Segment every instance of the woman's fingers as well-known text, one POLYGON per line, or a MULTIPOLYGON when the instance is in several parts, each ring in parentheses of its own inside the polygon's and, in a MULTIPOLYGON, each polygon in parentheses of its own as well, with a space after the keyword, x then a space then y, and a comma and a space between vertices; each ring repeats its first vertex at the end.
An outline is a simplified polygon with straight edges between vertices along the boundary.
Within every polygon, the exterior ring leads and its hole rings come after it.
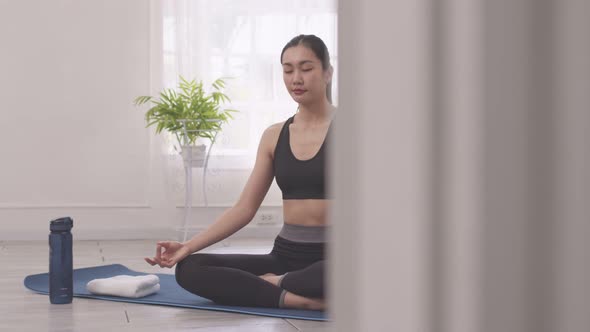
POLYGON ((165 267, 170 268, 174 266, 176 264, 175 261, 171 260, 166 260, 159 258, 155 257, 153 258, 145 257, 144 260, 148 263, 153 266, 156 265, 158 265, 163 268, 165 267))
POLYGON ((165 261, 170 259, 169 251, 170 251, 169 247, 165 244, 161 245, 159 243, 157 249, 158 253, 157 258, 158 258, 162 261, 165 261))
POLYGON ((172 261, 166 261, 168 262, 163 262, 162 265, 162 267, 171 268, 175 265, 174 264, 172 261))
POLYGON ((159 243, 158 245, 157 243, 156 254, 155 258, 157 259, 161 259, 162 247, 159 243))
POLYGON ((145 257, 144 260, 149 264, 153 266, 157 264, 158 263, 154 260, 147 257, 145 257))
POLYGON ((177 255, 179 251, 179 245, 177 242, 167 241, 161 241, 157 243, 163 250, 161 253, 161 259, 166 260, 173 260, 177 255))
POLYGON ((160 247, 165 249, 164 253, 165 252, 167 252, 171 250, 172 248, 172 243, 169 241, 160 241, 156 244, 160 247))
POLYGON ((161 267, 165 267, 170 268, 174 266, 177 262, 178 258, 178 252, 174 252, 170 253, 171 247, 171 241, 157 241, 156 255, 152 258, 146 257, 143 259, 149 264, 153 266, 157 264, 161 267))

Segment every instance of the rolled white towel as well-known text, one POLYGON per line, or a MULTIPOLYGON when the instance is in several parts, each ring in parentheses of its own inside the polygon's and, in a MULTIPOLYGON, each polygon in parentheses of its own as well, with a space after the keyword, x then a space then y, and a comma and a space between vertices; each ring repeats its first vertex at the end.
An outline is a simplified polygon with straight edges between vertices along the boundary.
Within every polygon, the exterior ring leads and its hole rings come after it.
POLYGON ((125 297, 136 298, 143 297, 158 292, 160 288, 158 276, 152 274, 148 275, 136 276, 121 275, 108 278, 94 279, 87 283, 86 287, 89 292, 99 295, 108 295, 125 297))

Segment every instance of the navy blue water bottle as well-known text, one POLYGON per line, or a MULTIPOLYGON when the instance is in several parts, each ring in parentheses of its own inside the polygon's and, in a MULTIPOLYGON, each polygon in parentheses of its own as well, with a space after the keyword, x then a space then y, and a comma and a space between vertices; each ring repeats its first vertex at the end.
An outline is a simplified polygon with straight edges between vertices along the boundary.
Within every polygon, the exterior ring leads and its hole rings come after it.
POLYGON ((73 292, 73 268, 72 237, 71 229, 73 226, 73 220, 69 217, 56 219, 51 221, 50 226, 49 245, 50 249, 49 284, 49 296, 51 304, 66 304, 72 302, 73 292))

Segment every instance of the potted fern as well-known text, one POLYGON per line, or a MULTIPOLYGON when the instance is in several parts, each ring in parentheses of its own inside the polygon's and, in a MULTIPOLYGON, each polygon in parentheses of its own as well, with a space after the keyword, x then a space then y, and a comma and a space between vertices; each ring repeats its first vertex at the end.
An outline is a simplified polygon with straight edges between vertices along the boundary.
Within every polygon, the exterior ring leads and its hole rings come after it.
POLYGON ((146 128, 155 125, 157 135, 165 130, 175 136, 185 163, 200 167, 205 159, 206 151, 206 144, 197 144, 204 139, 209 139, 213 145, 217 131, 221 131, 221 125, 233 118, 231 113, 239 111, 231 109, 220 110, 220 104, 231 101, 222 91, 225 87, 225 82, 222 77, 212 83, 213 92, 209 93, 205 92, 202 81, 197 82, 194 80, 188 81, 181 75, 178 90, 170 89, 164 89, 160 94, 158 100, 151 96, 139 96, 134 101, 136 107, 150 102, 154 105, 145 113, 146 128))

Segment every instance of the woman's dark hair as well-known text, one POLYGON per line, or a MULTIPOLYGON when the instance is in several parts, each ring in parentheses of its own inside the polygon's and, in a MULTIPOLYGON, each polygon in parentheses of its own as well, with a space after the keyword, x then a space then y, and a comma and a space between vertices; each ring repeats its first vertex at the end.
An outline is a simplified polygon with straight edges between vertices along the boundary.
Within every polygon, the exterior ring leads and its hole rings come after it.
MULTIPOLYGON (((330 62, 330 58, 328 50, 324 42, 318 37, 314 35, 306 35, 302 34, 295 37, 288 42, 283 49, 281 53, 280 60, 282 64, 282 61, 284 52, 289 48, 294 47, 299 45, 303 45, 312 50, 317 57, 321 62, 323 70, 328 70, 331 66, 330 62)), ((329 102, 332 103, 331 91, 332 83, 330 82, 327 86, 326 91, 326 95, 329 102)))

